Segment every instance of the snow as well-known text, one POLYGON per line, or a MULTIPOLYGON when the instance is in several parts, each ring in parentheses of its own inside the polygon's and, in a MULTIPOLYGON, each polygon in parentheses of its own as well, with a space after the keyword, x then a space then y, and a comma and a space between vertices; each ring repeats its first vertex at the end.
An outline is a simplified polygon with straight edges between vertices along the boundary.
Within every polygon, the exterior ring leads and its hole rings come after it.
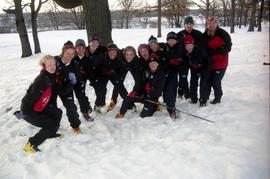
MULTIPOLYGON (((0 179, 19 179, 23 178, 32 179, 63 179, 85 178, 104 179, 137 179, 141 178, 154 179, 264 179, 270 178, 269 131, 269 66, 262 65, 263 62, 269 62, 269 25, 265 25, 263 32, 246 32, 247 28, 236 29, 236 33, 231 34, 233 45, 230 55, 230 64, 223 80, 224 96, 221 103, 216 105, 209 104, 203 108, 191 104, 186 100, 177 99, 177 108, 206 118, 215 121, 215 125, 181 113, 181 119, 172 122, 165 110, 155 113, 153 117, 141 119, 138 112, 129 111, 124 120, 116 120, 114 117, 121 105, 120 97, 116 109, 104 116, 91 115, 97 120, 91 123, 84 121, 81 116, 82 126, 82 134, 77 135, 72 132, 64 112, 59 131, 66 136, 62 139, 49 139, 39 147, 43 151, 34 155, 26 153, 21 149, 30 136, 34 135, 39 129, 22 120, 18 120, 11 114, 20 107, 20 102, 30 84, 39 73, 38 60, 42 54, 34 55, 28 58, 20 59, 21 54, 18 34, 0 34, 0 73, 1 89, 0 96, 0 143, 1 147, 0 158, 0 179)), ((51 31, 39 33, 41 46, 44 54, 56 55, 60 53, 63 43, 68 40, 74 41, 78 38, 87 39, 85 31, 51 31)), ((122 48, 128 45, 132 45, 136 47, 141 43, 146 42, 151 34, 156 35, 156 29, 131 29, 129 30, 113 30, 113 38, 118 46, 122 48)), ((92 105, 95 99, 93 89, 88 86, 86 91, 92 105)), ((125 83, 130 91, 134 82, 129 75, 125 83)), ((180 29, 163 29, 163 37, 159 41, 164 41, 168 32, 173 30, 178 31, 180 29)), ((112 90, 112 86, 109 82, 108 86, 107 103, 109 101, 112 90)), ((58 101, 59 106, 65 111, 61 102, 58 101)), ((143 106, 138 105, 139 112, 143 106)))

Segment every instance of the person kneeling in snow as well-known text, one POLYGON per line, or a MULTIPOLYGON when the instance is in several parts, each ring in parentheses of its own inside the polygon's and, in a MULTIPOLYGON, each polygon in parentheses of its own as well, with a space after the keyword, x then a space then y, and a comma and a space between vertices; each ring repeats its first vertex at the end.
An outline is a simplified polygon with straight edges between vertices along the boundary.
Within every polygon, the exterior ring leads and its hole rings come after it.
POLYGON ((144 103, 144 106, 142 111, 140 115, 142 118, 152 116, 157 109, 158 102, 158 98, 161 96, 165 83, 165 76, 162 70, 161 71, 159 67, 158 58, 154 56, 150 58, 149 67, 149 69, 144 72, 143 81, 143 87, 141 93, 136 93, 141 95, 131 96, 127 96, 124 100, 120 109, 120 113, 117 113, 116 118, 123 118, 128 108, 132 103, 136 102, 140 102, 144 103))
POLYGON ((24 150, 27 152, 34 153, 40 151, 37 145, 39 145, 49 138, 54 138, 58 137, 62 138, 64 136, 61 134, 56 134, 59 128, 59 124, 62 116, 62 110, 57 107, 56 81, 55 75, 56 67, 54 56, 46 55, 41 58, 40 63, 42 69, 40 73, 36 78, 27 91, 26 95, 22 98, 21 111, 23 115, 24 120, 37 127, 41 127, 40 131, 32 137, 30 137, 28 141, 24 146, 24 150))

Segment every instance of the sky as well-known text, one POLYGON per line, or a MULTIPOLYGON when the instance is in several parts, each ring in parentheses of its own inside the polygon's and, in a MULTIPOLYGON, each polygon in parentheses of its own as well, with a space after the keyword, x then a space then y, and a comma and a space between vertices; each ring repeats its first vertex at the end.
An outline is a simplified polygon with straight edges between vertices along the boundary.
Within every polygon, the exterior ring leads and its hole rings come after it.
MULTIPOLYGON (((5 8, 9 7, 9 5, 6 0, 0 0, 0 13, 4 13, 2 9, 5 8)), ((117 5, 115 4, 117 4, 117 0, 109 0, 110 9, 117 9, 117 5)), ((154 4, 153 5, 155 4, 157 0, 142 0, 142 2, 146 3, 146 2, 150 4, 154 4)), ((26 0, 25 2, 27 2, 26 0)))

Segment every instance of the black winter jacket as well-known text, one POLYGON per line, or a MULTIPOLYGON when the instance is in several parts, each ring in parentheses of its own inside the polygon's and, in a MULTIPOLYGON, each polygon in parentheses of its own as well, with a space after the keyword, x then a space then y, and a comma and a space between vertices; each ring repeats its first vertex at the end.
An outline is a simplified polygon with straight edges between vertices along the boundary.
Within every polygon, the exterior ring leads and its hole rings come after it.
POLYGON ((186 52, 184 58, 187 62, 188 60, 189 67, 192 71, 196 71, 201 72, 202 75, 209 75, 211 71, 211 60, 208 56, 205 51, 200 48, 196 46, 194 46, 192 53, 190 53, 186 52))
POLYGON ((142 94, 145 94, 145 97, 151 100, 157 100, 162 94, 165 84, 166 76, 165 76, 163 71, 159 68, 154 72, 150 72, 152 71, 150 69, 145 71, 143 75, 142 85, 143 84, 142 94), (148 88, 150 89, 147 89, 148 88))
POLYGON ((41 70, 40 74, 36 77, 34 81, 29 87, 27 91, 25 96, 23 97, 21 107, 21 111, 26 115, 34 113, 38 113, 33 109, 35 104, 41 97, 44 92, 47 88, 51 88, 51 95, 48 103, 45 108, 42 112, 47 111, 54 111, 57 106, 57 95, 56 90, 55 75, 53 74, 51 74, 45 70, 41 70))

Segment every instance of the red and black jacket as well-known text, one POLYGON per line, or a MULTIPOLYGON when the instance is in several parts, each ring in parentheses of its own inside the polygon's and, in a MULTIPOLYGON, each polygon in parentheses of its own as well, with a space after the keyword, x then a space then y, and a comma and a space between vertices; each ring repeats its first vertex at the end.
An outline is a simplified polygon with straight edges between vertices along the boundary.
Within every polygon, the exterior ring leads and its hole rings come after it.
POLYGON ((45 70, 42 70, 31 85, 29 87, 25 96, 23 97, 21 107, 21 111, 26 115, 33 113, 39 113, 44 111, 53 110, 57 107, 57 102, 56 104, 57 96, 55 86, 55 75, 50 73, 45 70))
POLYGON ((231 50, 231 48, 232 44, 230 35, 224 30, 218 27, 217 28, 213 36, 208 35, 208 33, 206 30, 203 34, 207 41, 207 50, 208 54, 212 60, 212 69, 215 70, 220 70, 226 68, 228 65, 228 54, 231 50))
POLYGON ((187 62, 188 60, 190 70, 202 73, 203 74, 208 75, 210 73, 212 64, 211 65, 211 60, 208 56, 204 50, 196 46, 194 46, 193 52, 189 53, 186 51, 184 58, 187 62))
POLYGON ((149 69, 145 71, 144 71, 142 83, 143 85, 142 94, 145 94, 145 97, 151 100, 158 100, 158 99, 162 94, 165 84, 166 77, 163 71, 159 68, 154 72, 150 72, 152 71, 149 69))

